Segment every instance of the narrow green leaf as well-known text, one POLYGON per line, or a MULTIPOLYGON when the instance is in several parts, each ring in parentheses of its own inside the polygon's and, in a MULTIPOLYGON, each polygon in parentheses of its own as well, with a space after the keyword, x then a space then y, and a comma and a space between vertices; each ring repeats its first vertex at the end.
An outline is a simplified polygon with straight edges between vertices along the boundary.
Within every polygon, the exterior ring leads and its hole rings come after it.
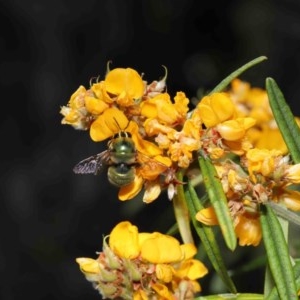
POLYGON ((261 294, 242 293, 237 293, 239 294, 221 294, 205 296, 196 297, 194 300, 263 300, 264 298, 265 297, 261 294))
POLYGON ((220 82, 209 94, 210 94, 223 91, 231 82, 231 81, 239 76, 248 69, 257 64, 267 59, 267 57, 263 56, 261 56, 257 58, 253 60, 252 60, 236 70, 236 71, 233 72, 220 82))
POLYGON ((290 109, 290 108, 286 102, 284 96, 273 78, 266 78, 266 88, 268 95, 270 104, 274 117, 281 132, 285 142, 288 148, 292 158, 295 163, 300 163, 300 130, 290 109))
POLYGON ((272 207, 272 208, 278 217, 279 216, 284 219, 295 224, 300 226, 300 215, 297 213, 293 212, 289 210, 285 207, 280 205, 280 204, 270 201, 268 202, 266 202, 265 205, 268 205, 272 207))
POLYGON ((227 201, 226 197, 214 166, 209 159, 199 156, 199 162, 205 186, 211 203, 214 208, 226 244, 230 250, 234 250, 236 248, 237 242, 236 236, 233 225, 232 219, 229 212, 227 201))
MULTIPOLYGON (((298 291, 300 288, 300 263, 296 263, 294 267, 293 268, 296 280, 296 285, 298 291)), ((271 292, 266 299, 269 300, 277 300, 278 298, 278 293, 276 287, 274 287, 271 292)))
POLYGON ((189 181, 185 192, 187 204, 190 212, 192 222, 195 229, 201 241, 207 255, 211 263, 215 270, 222 280, 223 282, 230 292, 237 293, 236 288, 231 278, 228 274, 225 264, 222 257, 221 252, 213 231, 211 227, 198 222, 195 218, 196 213, 203 207, 199 199, 195 190, 189 181))
MULTIPOLYGON (((174 212, 179 231, 182 239, 184 243, 194 243, 190 225, 190 218, 188 209, 182 185, 178 185, 177 188, 177 192, 173 198, 172 202, 173 204, 174 212)), ((182 173, 178 171, 177 177, 179 181, 182 181, 182 173)))
POLYGON ((262 212, 260 218, 262 229, 264 243, 270 268, 280 299, 287 299, 291 300, 294 299, 298 299, 297 292, 293 270, 286 242, 279 222, 271 207, 269 206, 262 206, 262 212))

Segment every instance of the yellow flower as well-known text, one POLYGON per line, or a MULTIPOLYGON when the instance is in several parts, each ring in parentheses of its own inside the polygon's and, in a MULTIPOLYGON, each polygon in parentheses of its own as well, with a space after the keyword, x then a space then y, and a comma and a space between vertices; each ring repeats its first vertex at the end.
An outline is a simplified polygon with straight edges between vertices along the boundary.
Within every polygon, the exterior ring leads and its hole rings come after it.
POLYGON ((157 264, 156 269, 156 275, 158 279, 163 281, 163 282, 167 283, 171 282, 173 277, 174 269, 173 267, 167 264, 157 264))
POLYGON ((109 236, 109 245, 106 244, 106 237, 103 242, 103 250, 97 259, 83 258, 78 258, 76 260, 87 280, 92 281, 103 297, 113 299, 118 297, 129 299, 151 299, 155 296, 159 299, 190 299, 187 295, 191 296, 202 289, 196 280, 207 274, 207 269, 199 260, 192 258, 196 253, 196 249, 194 245, 190 244, 181 245, 174 237, 157 232, 151 233, 139 233, 137 227, 128 222, 127 220, 116 225, 109 236))
POLYGON ((204 124, 208 128, 213 127, 225 121, 232 119, 236 117, 236 111, 232 101, 226 93, 215 93, 211 95, 203 97, 197 107, 199 111, 200 116, 204 124))
POLYGON ((144 182, 143 178, 137 175, 136 175, 134 180, 131 184, 121 187, 119 191, 118 196, 119 200, 124 201, 129 200, 133 198, 138 195, 138 194, 141 190, 143 186, 144 182))
POLYGON ((132 259, 136 258, 140 253, 139 241, 138 234, 138 228, 129 222, 122 222, 116 225, 110 234, 109 241, 109 245, 112 251, 118 256, 123 258, 132 259))
POLYGON ((291 165, 287 166, 285 171, 285 175, 284 175, 287 180, 291 183, 297 184, 300 183, 300 164, 294 164, 296 165, 291 165))
POLYGON ((251 145, 250 146, 246 138, 246 134, 249 129, 255 125, 255 119, 248 117, 239 117, 233 102, 227 93, 215 93, 204 97, 200 102, 193 113, 199 115, 206 128, 207 129, 202 131, 201 139, 203 151, 213 159, 218 159, 228 152, 232 152, 237 155, 241 155, 245 153, 251 145))
POLYGON ((213 208, 213 207, 210 206, 210 207, 202 209, 201 210, 197 212, 196 216, 195 216, 198 221, 206 225, 211 225, 209 226, 218 225, 219 223, 217 217, 213 208))
POLYGON ((228 92, 235 105, 238 112, 240 116, 247 117, 251 117, 256 119, 258 125, 260 125, 270 121, 274 118, 270 107, 268 98, 267 93, 265 90, 258 88, 251 88, 250 83, 244 82, 239 79, 234 79, 231 83, 231 88, 228 92))
POLYGON ((259 149, 255 148, 249 150, 246 155, 247 161, 248 170, 251 177, 255 173, 260 173, 264 176, 270 176, 275 170, 275 165, 276 167, 275 161, 277 157, 281 155, 281 153, 279 150, 275 150, 259 149))
POLYGON ((283 202, 287 208, 297 212, 300 211, 300 191, 290 190, 285 189, 282 194, 281 197, 281 198, 283 202))
POLYGON ((158 180, 153 180, 155 181, 149 181, 145 183, 145 192, 143 198, 143 202, 147 203, 151 203, 152 202, 159 197, 160 194, 162 190, 162 188, 158 180))
MULTIPOLYGON (((250 215, 246 213, 235 215, 234 219, 234 223, 235 231, 236 235, 239 240, 239 246, 247 246, 251 245, 254 246, 258 246, 261 240, 262 235, 258 213, 250 216, 250 215)), ((218 220, 213 207, 208 207, 197 212, 196 217, 197 220, 202 223, 209 226, 218 225, 218 220)))
POLYGON ((180 261, 184 257, 179 243, 176 239, 171 236, 161 234, 161 233, 156 232, 151 234, 146 234, 146 239, 141 232, 140 239, 142 242, 140 246, 140 254, 142 259, 149 262, 154 263, 172 263, 180 261))
POLYGON ((100 101, 105 103, 108 104, 108 105, 113 103, 114 101, 107 92, 106 88, 105 81, 101 81, 96 83, 95 83, 91 86, 91 90, 93 93, 94 97, 100 101))
POLYGON ((124 130, 128 125, 129 122, 127 118, 124 113, 116 108, 108 108, 93 122, 90 128, 90 135, 93 141, 102 141, 113 136, 114 134, 119 132, 120 130, 124 130))
MULTIPOLYGON (((259 207, 270 202, 279 203, 294 211, 300 211, 300 192, 286 189, 292 184, 298 184, 300 181, 300 164, 290 165, 288 156, 282 156, 280 151, 276 150, 258 149, 254 148, 249 150, 240 160, 241 165, 229 160, 225 160, 214 164, 228 202, 228 208, 232 218, 235 229, 235 232, 241 246, 251 245, 256 246, 260 243, 262 235, 259 219, 260 212, 259 207)), ((208 207, 197 212, 196 217, 197 220, 207 225, 218 225, 218 220, 213 207, 208 207)))
MULTIPOLYGON (((162 124, 159 119, 151 118, 147 119, 144 124, 145 129, 147 134, 150 136, 156 135, 155 141, 158 145, 160 149, 164 149, 166 153, 170 158, 174 162, 181 168, 187 168, 193 159, 193 153, 201 148, 200 134, 202 125, 199 114, 195 113, 190 117, 192 118, 186 120, 183 126, 180 131, 175 130, 172 126, 162 124)), ((185 110, 182 111, 185 113, 185 110)))
MULTIPOLYGON (((256 125, 247 132, 247 136, 252 143, 254 147, 262 149, 276 149, 282 151, 283 154, 287 154, 288 150, 281 133, 278 128, 271 109, 269 103, 267 92, 264 90, 259 88, 251 87, 249 83, 241 81, 240 79, 234 79, 231 84, 231 88, 228 92, 236 107, 236 109, 240 117, 250 117, 256 120, 256 125)), ((298 118, 295 119, 299 124, 298 118)))
POLYGON ((235 231, 237 236, 239 240, 239 245, 242 246, 250 246, 248 245, 258 246, 261 240, 262 235, 261 230, 260 220, 259 220, 258 216, 254 217, 250 217, 246 214, 243 214, 238 216, 235 221, 236 225, 235 226, 235 231))
POLYGON ((189 101, 182 92, 178 92, 175 98, 175 103, 171 103, 170 95, 167 93, 160 94, 150 99, 143 101, 140 106, 141 108, 141 115, 146 117, 148 119, 156 119, 159 123, 164 125, 175 126, 182 123, 186 118, 186 114, 188 110, 188 105, 189 101))
POLYGON ((130 68, 115 68, 107 74, 105 78, 105 82, 106 92, 113 95, 117 96, 117 103, 121 106, 129 106, 134 104, 135 100, 140 99, 144 93, 145 87, 142 79, 140 75, 134 70, 130 68))
POLYGON ((223 139, 230 141, 234 141, 242 139, 245 135, 246 131, 247 130, 255 124, 255 119, 251 118, 236 118, 238 119, 230 120, 226 121, 216 126, 217 131, 218 131, 223 139))
POLYGON ((193 280, 195 280, 197 279, 199 275, 197 274, 207 274, 207 269, 200 261, 193 259, 188 259, 190 260, 186 260, 181 263, 180 266, 176 272, 176 275, 181 278, 189 278, 193 280))
POLYGON ((256 127, 251 128, 247 133, 247 136, 256 148, 262 149, 266 149, 270 150, 275 149, 280 151, 284 154, 285 154, 289 151, 288 150, 281 133, 277 127, 274 128, 268 125, 262 125, 260 129, 256 129, 258 128, 256 127))
POLYGON ((82 86, 80 86, 72 95, 69 101, 67 106, 62 106, 60 112, 64 117, 61 122, 64 124, 72 125, 75 129, 84 130, 88 129, 88 128, 90 124, 90 115, 85 106, 85 97, 87 93, 86 89, 82 86))

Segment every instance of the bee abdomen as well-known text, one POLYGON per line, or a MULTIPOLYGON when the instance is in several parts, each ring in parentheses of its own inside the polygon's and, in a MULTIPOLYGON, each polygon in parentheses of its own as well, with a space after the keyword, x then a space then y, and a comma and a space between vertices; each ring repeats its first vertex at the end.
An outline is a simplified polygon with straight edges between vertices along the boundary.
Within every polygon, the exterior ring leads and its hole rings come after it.
POLYGON ((110 183, 118 187, 126 186, 127 185, 133 182, 135 177, 135 168, 132 166, 127 164, 121 163, 120 164, 114 165, 109 167, 108 172, 108 179, 110 183))

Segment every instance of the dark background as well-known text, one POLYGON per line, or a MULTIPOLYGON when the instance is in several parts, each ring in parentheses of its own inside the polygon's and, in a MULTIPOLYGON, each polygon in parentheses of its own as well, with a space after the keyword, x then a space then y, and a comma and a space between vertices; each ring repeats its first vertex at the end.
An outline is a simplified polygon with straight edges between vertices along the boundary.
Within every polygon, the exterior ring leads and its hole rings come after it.
MULTIPOLYGON (((55 0, 19 0, 7 1, 1 0, 0 4, 1 24, 0 30, 1 144, 0 276, 0 298, 5 300, 20 299, 101 299, 77 268, 75 258, 80 256, 95 257, 95 252, 101 250, 102 235, 108 233, 117 222, 128 219, 145 231, 164 230, 172 223, 173 217, 169 209, 171 205, 165 197, 146 207, 139 198, 122 204, 117 198, 117 190, 107 184, 106 176, 77 176, 72 173, 72 167, 80 160, 105 149, 105 143, 92 143, 87 132, 74 131, 70 126, 61 126, 60 106, 66 105, 70 96, 81 84, 87 87, 92 77, 105 74, 107 60, 112 60, 112 67, 131 67, 144 74, 148 81, 159 79, 164 73, 162 64, 168 67, 168 90, 172 96, 176 91, 183 90, 190 98, 196 95, 197 88, 201 87, 205 90, 212 88, 228 74, 245 63, 261 55, 266 55, 269 59, 247 72, 241 77, 255 86, 264 87, 265 78, 269 76, 275 79, 283 91, 295 114, 300 115, 299 99, 300 91, 300 4, 298 0, 275 1, 271 0, 232 1, 162 0, 131 1, 125 0, 95 0, 77 1, 55 0)), ((239 291, 262 292, 262 277, 253 271, 237 278, 239 291)), ((259 255, 261 249, 250 247, 248 251, 239 249, 234 261, 229 260, 228 265, 232 268, 239 266, 239 260, 245 262, 247 251, 259 255)), ((204 295, 214 291, 212 282, 202 281, 204 295)))

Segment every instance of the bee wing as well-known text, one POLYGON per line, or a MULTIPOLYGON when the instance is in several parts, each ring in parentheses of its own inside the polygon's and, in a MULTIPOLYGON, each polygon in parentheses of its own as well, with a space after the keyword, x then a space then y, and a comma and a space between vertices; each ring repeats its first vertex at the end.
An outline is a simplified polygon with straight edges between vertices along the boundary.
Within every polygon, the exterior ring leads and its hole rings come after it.
POLYGON ((110 154, 109 150, 107 150, 93 156, 87 158, 81 161, 77 164, 75 166, 73 169, 74 173, 79 174, 92 174, 96 175, 100 172, 104 165, 105 165, 109 164, 110 158, 110 154))

